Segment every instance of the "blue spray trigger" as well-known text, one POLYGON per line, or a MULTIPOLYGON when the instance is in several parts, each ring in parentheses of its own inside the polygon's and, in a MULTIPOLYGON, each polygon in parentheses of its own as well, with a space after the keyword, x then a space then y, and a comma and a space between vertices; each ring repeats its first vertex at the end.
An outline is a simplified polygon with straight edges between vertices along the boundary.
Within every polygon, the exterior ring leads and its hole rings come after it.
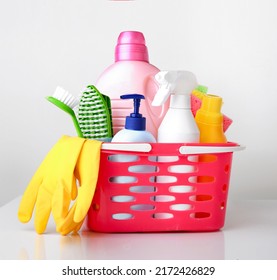
POLYGON ((125 128, 131 130, 145 130, 146 128, 146 119, 139 112, 139 110, 141 99, 145 99, 145 97, 143 95, 139 94, 126 94, 119 97, 122 99, 133 99, 133 101, 134 111, 130 114, 131 115, 126 117, 125 128))

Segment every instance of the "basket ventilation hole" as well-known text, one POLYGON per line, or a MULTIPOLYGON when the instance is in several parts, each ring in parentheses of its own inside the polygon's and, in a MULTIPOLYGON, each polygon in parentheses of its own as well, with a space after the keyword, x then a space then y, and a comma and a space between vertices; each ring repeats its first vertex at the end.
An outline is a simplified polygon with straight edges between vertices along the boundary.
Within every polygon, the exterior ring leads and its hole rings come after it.
POLYGON ((215 162, 217 160, 217 156, 216 155, 208 154, 204 154, 206 155, 199 156, 199 161, 203 162, 207 162, 207 163, 211 162, 215 162))
POLYGON ((162 183, 173 183, 177 181, 177 178, 174 176, 151 176, 149 179, 149 181, 153 183, 153 182, 162 183))
POLYGON ((130 192, 137 193, 149 193, 156 192, 156 188, 153 186, 133 186, 129 188, 130 192))
POLYGON ((152 201, 159 202, 170 202, 175 200, 175 197, 174 196, 166 195, 156 195, 158 196, 153 196, 150 198, 152 201))
POLYGON ((198 156, 188 156, 187 159, 189 162, 198 162, 199 161, 198 156))
POLYGON ((227 184, 225 184, 222 186, 222 189, 225 193, 227 190, 227 184))
POLYGON ((222 202, 220 208, 222 210, 226 209, 225 208, 225 202, 222 202))
POLYGON ((121 154, 123 155, 117 154, 119 155, 112 155, 108 156, 108 161, 115 162, 135 162, 139 160, 139 157, 134 155, 125 155, 121 154))
POLYGON ((112 183, 124 184, 129 183, 133 183, 137 182, 137 178, 133 176, 112 176, 114 177, 110 177, 109 180, 112 183))
POLYGON ((171 165, 173 166, 169 166, 168 171, 168 172, 175 173, 189 173, 194 172, 196 171, 196 167, 192 165, 171 165))
POLYGON ((112 196, 111 199, 113 202, 130 202, 135 201, 135 197, 133 196, 123 195, 119 195, 117 196, 112 196))
POLYGON ((137 205, 133 205, 130 207, 132 210, 141 211, 146 211, 155 209, 155 206, 150 204, 135 204, 137 205))
POLYGON ((178 211, 186 211, 192 209, 192 205, 188 204, 173 204, 175 205, 171 205, 170 208, 171 210, 178 211))
POLYGON ((169 187, 169 191, 175 193, 188 193, 193 191, 196 189, 192 186, 180 185, 175 185, 177 186, 173 186, 169 187))
POLYGON ((210 217, 211 214, 207 212, 197 212, 190 214, 191 219, 192 218, 199 219, 207 218, 210 217))
POLYGON ((149 156, 148 159, 149 162, 157 162, 158 160, 157 156, 149 156))
POLYGON ((213 180, 215 180, 213 176, 194 176, 189 178, 189 182, 195 182, 195 179, 198 183, 210 183, 215 181, 213 180), (194 181, 192 181, 193 179, 194 181))
POLYGON ((128 220, 133 218, 133 215, 129 213, 115 213, 117 214, 113 214, 112 217, 113 219, 118 220, 128 220))
POLYGON ((176 162, 180 159, 179 158, 178 156, 159 156, 157 160, 155 161, 164 162, 176 162))
POLYGON ((155 219, 172 219, 174 217, 172 213, 156 213, 151 216, 155 219))
POLYGON ((212 200, 213 197, 210 195, 196 195, 194 196, 190 196, 189 200, 190 199, 192 201, 207 201, 212 200))
POLYGON ((132 165, 134 166, 129 166, 128 169, 129 172, 138 173, 151 173, 156 172, 158 171, 158 167, 151 165, 132 165))

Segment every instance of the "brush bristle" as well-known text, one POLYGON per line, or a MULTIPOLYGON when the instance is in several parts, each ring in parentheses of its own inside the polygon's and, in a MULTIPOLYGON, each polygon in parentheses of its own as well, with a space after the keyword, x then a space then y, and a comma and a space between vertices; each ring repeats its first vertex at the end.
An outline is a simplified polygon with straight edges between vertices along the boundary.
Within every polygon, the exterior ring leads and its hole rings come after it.
POLYGON ((74 108, 78 105, 79 102, 77 98, 64 89, 62 87, 58 86, 55 91, 53 95, 53 97, 54 97, 68 106, 73 109, 74 108))

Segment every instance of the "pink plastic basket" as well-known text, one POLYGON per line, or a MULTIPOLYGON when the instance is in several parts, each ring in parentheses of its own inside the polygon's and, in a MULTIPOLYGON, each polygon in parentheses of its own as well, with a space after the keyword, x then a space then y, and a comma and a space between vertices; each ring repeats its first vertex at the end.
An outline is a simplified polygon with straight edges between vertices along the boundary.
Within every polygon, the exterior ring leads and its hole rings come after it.
POLYGON ((149 144, 145 143, 131 144, 111 144, 103 144, 101 155, 101 162, 98 182, 93 201, 88 214, 88 226, 91 230, 101 232, 154 232, 177 231, 213 231, 218 230, 224 226, 233 152, 244 148, 234 143, 230 143, 218 145, 188 144, 149 144), (121 155, 121 162, 115 162, 113 157, 121 155), (210 157, 208 161, 203 162, 203 154, 210 157), (118 178, 123 178, 124 183, 119 183, 118 178), (126 161, 130 157, 131 162, 126 161), (170 162, 165 160, 175 160, 170 162))

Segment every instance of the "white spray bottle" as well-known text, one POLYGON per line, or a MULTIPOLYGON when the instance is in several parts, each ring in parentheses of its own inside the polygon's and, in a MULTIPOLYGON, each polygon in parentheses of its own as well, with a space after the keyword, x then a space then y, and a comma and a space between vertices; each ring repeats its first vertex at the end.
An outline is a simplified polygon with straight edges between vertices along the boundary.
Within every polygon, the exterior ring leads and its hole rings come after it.
MULTIPOLYGON (((169 108, 158 130, 158 142, 163 143, 195 143, 199 142, 200 135, 198 127, 194 119, 191 109, 191 93, 197 86, 196 76, 192 73, 187 71, 161 71, 155 75, 155 78, 158 82, 160 87, 152 103, 153 106, 160 106, 166 102, 170 95, 170 103, 169 108)), ((169 162, 173 162, 173 165, 169 167, 169 172, 184 173, 189 173, 195 170, 193 165, 183 166, 175 165, 178 158, 178 156, 166 156, 168 157, 159 156, 157 161, 169 162)), ((164 176, 158 176, 156 180, 158 182, 167 183, 171 182, 170 177, 164 176)), ((157 196, 155 201, 166 202, 166 198, 157 196)), ((191 182, 196 182, 196 178, 192 178, 191 182)), ((197 161, 197 157, 194 158, 193 161, 197 161)))
POLYGON ((160 106, 166 102, 170 95, 170 104, 169 109, 164 118, 158 130, 158 142, 165 143, 170 143, 199 142, 199 130, 193 116, 191 109, 191 103, 190 94, 197 86, 196 76, 192 73, 187 71, 161 71, 154 76, 158 83, 159 83, 160 87, 152 103, 153 106, 160 106))

